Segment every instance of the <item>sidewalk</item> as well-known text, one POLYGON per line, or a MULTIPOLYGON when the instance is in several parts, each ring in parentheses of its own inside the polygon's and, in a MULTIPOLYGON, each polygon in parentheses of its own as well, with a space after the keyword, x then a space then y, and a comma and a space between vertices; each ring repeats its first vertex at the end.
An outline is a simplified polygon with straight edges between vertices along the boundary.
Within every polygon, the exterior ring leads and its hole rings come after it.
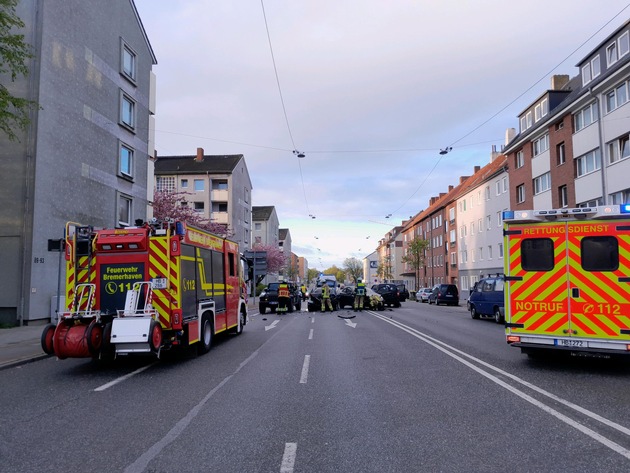
POLYGON ((0 329, 0 370, 33 361, 48 357, 49 355, 45 354, 41 346, 41 335, 45 325, 36 324, 27 326, 0 329))

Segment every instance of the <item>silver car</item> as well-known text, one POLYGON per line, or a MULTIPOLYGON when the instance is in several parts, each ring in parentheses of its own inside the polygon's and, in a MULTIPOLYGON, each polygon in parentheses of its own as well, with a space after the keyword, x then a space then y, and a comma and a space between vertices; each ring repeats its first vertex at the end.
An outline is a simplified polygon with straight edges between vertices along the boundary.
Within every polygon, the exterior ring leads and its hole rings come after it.
POLYGON ((428 302, 429 296, 432 292, 432 288, 422 288, 417 291, 416 296, 416 301, 419 302, 428 302))

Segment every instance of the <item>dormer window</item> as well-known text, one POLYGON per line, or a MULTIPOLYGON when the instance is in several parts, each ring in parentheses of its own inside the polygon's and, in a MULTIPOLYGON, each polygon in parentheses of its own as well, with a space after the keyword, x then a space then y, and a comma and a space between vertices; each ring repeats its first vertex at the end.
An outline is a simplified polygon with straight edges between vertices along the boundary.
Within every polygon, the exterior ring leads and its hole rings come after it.
POLYGON ((600 57, 601 56, 597 55, 588 63, 583 66, 581 70, 582 76, 582 83, 584 86, 600 75, 601 71, 600 57))

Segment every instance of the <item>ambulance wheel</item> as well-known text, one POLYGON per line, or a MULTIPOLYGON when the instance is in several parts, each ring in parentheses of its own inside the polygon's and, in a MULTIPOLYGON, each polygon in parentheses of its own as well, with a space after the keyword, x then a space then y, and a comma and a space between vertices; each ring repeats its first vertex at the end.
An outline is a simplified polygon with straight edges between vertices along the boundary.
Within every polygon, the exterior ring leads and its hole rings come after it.
POLYGON ((102 345, 103 335, 103 326, 100 324, 93 321, 89 325, 86 330, 86 337, 87 345, 89 352, 92 357, 98 357, 102 345))
POLYGON ((150 325, 149 334, 149 345, 152 351, 158 352, 162 344, 162 328, 160 324, 156 320, 152 320, 150 325))
POLYGON ((54 355, 53 339, 56 325, 51 323, 45 326, 41 336, 41 345, 44 352, 49 355, 54 355))
POLYGON ((471 317, 474 319, 479 319, 480 316, 479 315, 474 306, 470 308, 471 317))
POLYGON ((212 345, 213 334, 212 323, 209 315, 205 315, 202 317, 202 321, 200 337, 201 337, 198 348, 198 353, 203 354, 207 353, 210 349, 212 345))
POLYGON ((499 309, 500 308, 495 308, 494 317, 496 323, 499 324, 503 323, 504 321, 504 320, 499 309))

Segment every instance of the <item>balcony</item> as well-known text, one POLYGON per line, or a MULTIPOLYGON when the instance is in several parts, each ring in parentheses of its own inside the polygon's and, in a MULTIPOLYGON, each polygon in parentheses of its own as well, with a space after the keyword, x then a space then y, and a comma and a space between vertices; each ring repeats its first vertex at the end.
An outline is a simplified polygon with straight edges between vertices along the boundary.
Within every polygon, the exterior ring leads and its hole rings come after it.
POLYGON ((228 224, 229 222, 229 214, 226 212, 213 212, 211 216, 211 221, 212 223, 223 224, 228 224))
POLYGON ((211 192, 211 198, 210 196, 211 201, 216 202, 220 201, 223 202, 227 202, 229 197, 227 189, 223 190, 219 190, 213 189, 211 192))

